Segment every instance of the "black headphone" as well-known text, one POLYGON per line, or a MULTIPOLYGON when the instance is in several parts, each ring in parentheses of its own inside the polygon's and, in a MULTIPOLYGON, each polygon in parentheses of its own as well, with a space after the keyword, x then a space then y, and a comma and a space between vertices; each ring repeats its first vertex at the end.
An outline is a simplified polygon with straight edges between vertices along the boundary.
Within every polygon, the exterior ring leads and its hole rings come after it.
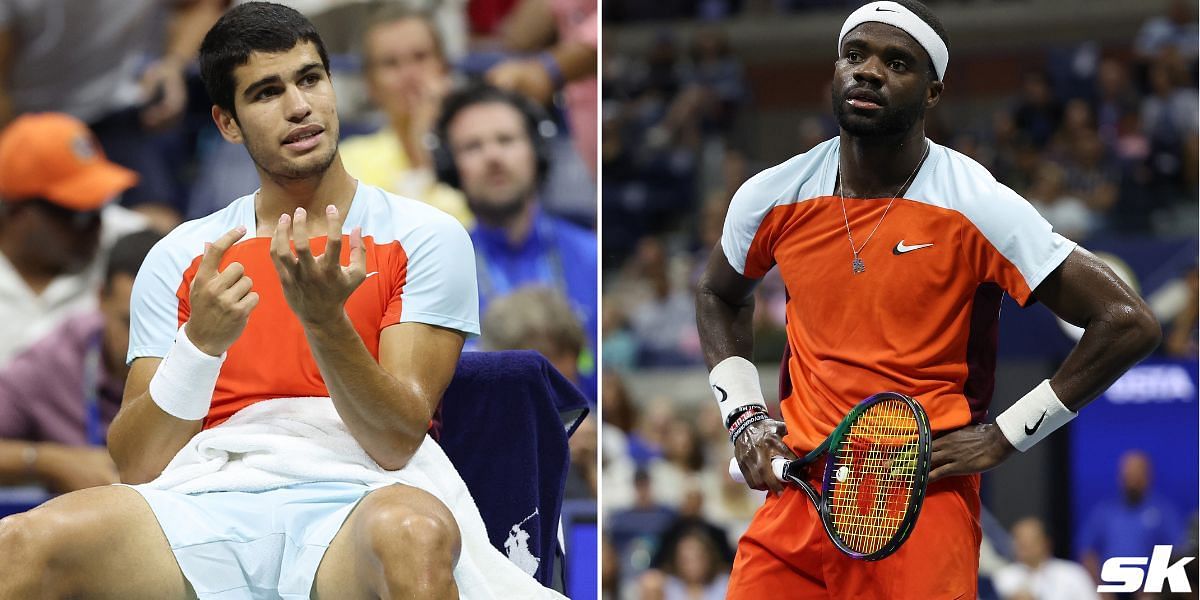
POLYGON ((475 105, 497 102, 509 105, 521 114, 536 159, 536 181, 539 187, 546 177, 550 161, 550 141, 557 133, 557 126, 542 107, 522 95, 485 84, 473 84, 452 92, 443 102, 442 108, 434 129, 426 141, 432 157, 436 176, 443 183, 461 189, 460 177, 448 139, 447 131, 450 124, 462 110, 475 105))

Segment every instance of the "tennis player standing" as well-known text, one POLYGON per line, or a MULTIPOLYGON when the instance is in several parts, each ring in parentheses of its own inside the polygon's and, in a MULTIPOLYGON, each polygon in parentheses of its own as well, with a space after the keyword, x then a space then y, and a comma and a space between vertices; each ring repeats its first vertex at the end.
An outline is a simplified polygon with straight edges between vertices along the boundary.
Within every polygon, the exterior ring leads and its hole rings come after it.
POLYGON ((698 325, 714 392, 735 446, 735 456, 751 487, 772 491, 739 543, 728 598, 759 598, 781 593, 790 598, 975 598, 979 542, 979 473, 997 466, 1015 451, 1024 451, 1063 425, 1127 369, 1157 346, 1160 328, 1140 298, 1093 255, 1058 234, 1025 200, 997 181, 976 161, 925 138, 923 116, 941 100, 949 54, 945 29, 927 7, 913 0, 871 2, 851 14, 840 31, 831 100, 840 135, 751 178, 735 195, 697 294, 698 325), (858 401, 885 389, 910 394, 926 409, 934 435, 931 481, 925 504, 910 539, 895 554, 881 562, 861 562, 838 552, 829 540, 811 503, 799 489, 784 486, 771 472, 772 456, 797 457, 819 445, 858 401), (1065 320, 1086 328, 1085 335, 1052 378, 1035 387, 992 422, 986 422, 993 391, 1000 301, 1005 292, 1024 306, 1040 301, 1065 320), (783 422, 768 419, 751 354, 754 285, 777 264, 787 288, 787 355, 781 380, 783 422))

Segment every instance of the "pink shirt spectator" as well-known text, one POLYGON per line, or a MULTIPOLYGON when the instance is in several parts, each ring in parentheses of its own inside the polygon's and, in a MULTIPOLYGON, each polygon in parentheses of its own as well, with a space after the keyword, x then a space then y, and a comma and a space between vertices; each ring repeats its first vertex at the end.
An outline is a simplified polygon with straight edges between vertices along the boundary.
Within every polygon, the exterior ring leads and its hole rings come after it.
POLYGON ((0 438, 80 446, 89 445, 89 428, 101 444, 120 405, 124 382, 108 376, 102 360, 97 361, 99 376, 85 388, 85 362, 89 351, 98 352, 103 320, 99 312, 84 312, 67 319, 47 335, 16 356, 0 370, 0 438), (96 416, 89 418, 88 396, 96 400, 96 416))
MULTIPOLYGON (((597 168, 598 79, 594 76, 568 83, 563 90, 572 135, 577 151, 595 177, 597 168)), ((551 0, 551 8, 555 17, 561 41, 572 41, 598 47, 598 17, 596 0, 551 0)))

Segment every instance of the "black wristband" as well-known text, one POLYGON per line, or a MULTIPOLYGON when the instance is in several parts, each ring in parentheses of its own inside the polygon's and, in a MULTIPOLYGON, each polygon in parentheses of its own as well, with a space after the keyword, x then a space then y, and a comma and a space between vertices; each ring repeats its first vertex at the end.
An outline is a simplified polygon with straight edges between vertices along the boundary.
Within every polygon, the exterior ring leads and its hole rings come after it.
POLYGON ((771 418, 765 411, 755 411, 750 413, 746 413, 743 418, 739 419, 730 433, 730 440, 733 444, 739 436, 751 425, 758 422, 771 418))
POLYGON ((734 409, 729 415, 724 424, 727 430, 731 431, 735 428, 737 420, 744 417, 748 414, 755 412, 767 412, 766 406, 758 404, 748 404, 734 409))

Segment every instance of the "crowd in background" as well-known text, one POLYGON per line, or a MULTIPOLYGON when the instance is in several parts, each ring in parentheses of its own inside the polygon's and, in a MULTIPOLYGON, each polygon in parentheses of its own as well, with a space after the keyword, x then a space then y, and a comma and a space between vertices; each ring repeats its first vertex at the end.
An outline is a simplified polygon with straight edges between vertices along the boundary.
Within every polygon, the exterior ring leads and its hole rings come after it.
MULTIPOLYGON (((603 347, 603 465, 606 526, 604 588, 611 598, 722 598, 734 546, 763 496, 731 481, 725 470, 732 451, 716 410, 707 401, 699 411, 668 388, 634 398, 626 379, 642 370, 704 369, 695 321, 694 290, 711 249, 717 243, 731 196, 749 176, 788 157, 764 157, 750 125, 756 110, 749 65, 733 48, 721 21, 730 15, 781 14, 811 8, 854 8, 862 2, 700 1, 694 2, 605 2, 605 26, 637 23, 642 34, 659 19, 695 19, 686 39, 665 22, 641 52, 606 43, 602 77, 603 347)), ((1083 244, 1096 236, 1195 237, 1197 230, 1197 31, 1195 11, 1179 1, 1166 13, 1145 21, 1129 47, 1111 48, 1089 43, 1045 52, 1043 63, 1027 65, 1018 88, 1005 97, 970 99, 987 111, 947 109, 963 98, 947 96, 929 116, 928 136, 982 163, 997 179, 1029 200, 1064 235, 1083 244)), ((983 563, 994 587, 983 587, 984 597, 1021 598, 1095 597, 1096 564, 1049 567, 1063 594, 1048 593, 1045 581, 1029 588, 1030 574, 1051 559, 1045 525, 1033 519, 1016 524, 1002 557, 985 546, 983 563), (999 565, 1013 560, 1002 576, 999 565)), ((1196 359, 1197 350, 1195 262, 1148 297, 1164 328, 1164 342, 1157 355, 1196 359)), ((755 363, 777 365, 785 343, 783 321, 786 292, 774 271, 755 290, 755 363)), ((838 134, 835 121, 825 105, 819 110, 798 110, 792 127, 758 129, 763 134, 791 138, 794 155, 838 134)), ((1108 515, 1090 525, 1091 543, 1098 545, 1108 515)), ((1160 543, 1184 544, 1184 537, 1159 535, 1160 543)), ((1000 526, 996 537, 1009 537, 1000 526)))
MULTIPOLYGON (((258 171, 244 147, 224 140, 216 128, 195 57, 204 35, 225 10, 242 0, 96 0, 0 0, 0 230, 0 321, 5 325, 0 357, 0 485, 35 484, 57 493, 117 481, 118 475, 104 448, 105 431, 120 404, 128 339, 130 286, 149 245, 185 220, 206 216, 258 188, 258 171), (33 385, 57 377, 56 385, 33 385)), ((597 4, 588 0, 483 0, 342 2, 334 0, 283 0, 313 20, 326 43, 338 104, 343 164, 360 181, 437 206, 457 218, 472 235, 480 278, 482 338, 468 343, 468 350, 536 349, 594 403, 596 395, 597 264, 595 175, 597 4)), ((569 497, 596 499, 596 441, 572 439, 569 497)), ((594 421, 579 429, 595 434, 594 421)))

